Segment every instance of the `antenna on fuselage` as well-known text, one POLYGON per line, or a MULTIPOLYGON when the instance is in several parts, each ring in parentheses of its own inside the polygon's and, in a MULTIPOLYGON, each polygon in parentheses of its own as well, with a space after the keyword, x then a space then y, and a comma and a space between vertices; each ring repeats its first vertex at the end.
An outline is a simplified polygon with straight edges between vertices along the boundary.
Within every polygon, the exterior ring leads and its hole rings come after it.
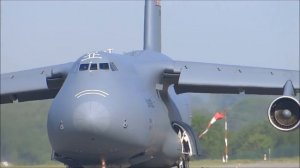
POLYGON ((152 50, 157 52, 161 52, 161 9, 160 0, 145 0, 144 22, 144 50, 152 50))

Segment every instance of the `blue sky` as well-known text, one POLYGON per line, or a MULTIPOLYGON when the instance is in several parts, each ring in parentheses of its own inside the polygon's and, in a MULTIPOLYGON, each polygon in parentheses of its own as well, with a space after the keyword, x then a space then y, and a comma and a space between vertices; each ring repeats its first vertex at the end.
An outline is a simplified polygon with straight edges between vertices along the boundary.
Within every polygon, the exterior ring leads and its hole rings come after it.
MULTIPOLYGON (((254 66, 285 69, 299 69, 299 1, 162 1, 162 47, 163 53, 176 60, 181 60, 216 63, 254 66)), ((121 53, 141 49, 143 45, 143 21, 144 1, 138 1, 7 1, 1 1, 1 73, 28 69, 74 61, 86 52, 104 50, 112 47, 116 53, 121 53)))

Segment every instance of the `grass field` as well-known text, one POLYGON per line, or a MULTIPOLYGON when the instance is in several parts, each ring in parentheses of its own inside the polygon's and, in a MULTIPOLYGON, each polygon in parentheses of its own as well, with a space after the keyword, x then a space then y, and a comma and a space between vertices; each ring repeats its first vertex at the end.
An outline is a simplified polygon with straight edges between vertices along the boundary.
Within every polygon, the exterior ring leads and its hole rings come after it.
POLYGON ((295 157, 291 158, 284 158, 272 159, 271 161, 255 160, 245 160, 247 159, 241 160, 229 160, 228 163, 223 163, 221 159, 219 160, 199 160, 190 162, 190 168, 212 168, 216 167, 217 168, 221 167, 228 168, 251 167, 255 168, 256 167, 262 168, 266 167, 267 168, 280 167, 285 168, 283 167, 290 168, 299 168, 300 164, 300 157, 295 157))
MULTIPOLYGON (((240 168, 238 167, 244 168, 242 167, 248 168, 253 167, 253 168, 257 167, 262 168, 268 167, 269 168, 278 167, 298 168, 300 165, 300 157, 295 157, 291 158, 284 158, 274 159, 270 161, 256 160, 229 160, 228 163, 224 164, 221 160, 206 160, 208 159, 192 161, 190 163, 190 168, 240 168)), ((65 166, 61 164, 56 164, 58 165, 29 165, 25 166, 17 165, 11 165, 7 167, 11 168, 65 168, 65 166)), ((3 167, 5 166, 1 166, 1 168, 3 167)))

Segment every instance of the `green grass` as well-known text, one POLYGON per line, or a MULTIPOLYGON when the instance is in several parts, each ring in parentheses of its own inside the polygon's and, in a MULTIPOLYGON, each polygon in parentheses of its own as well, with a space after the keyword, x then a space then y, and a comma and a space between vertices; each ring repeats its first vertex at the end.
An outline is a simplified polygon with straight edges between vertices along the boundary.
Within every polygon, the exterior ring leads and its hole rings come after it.
MULTIPOLYGON (((190 162, 190 168, 209 167, 216 167, 224 165, 224 164, 221 159, 219 160, 214 160, 204 159, 202 160, 195 160, 190 162)), ((65 168, 65 166, 61 164, 56 164, 58 165, 31 165, 25 166, 17 165, 9 166, 9 168, 65 168)), ((300 157, 294 157, 290 158, 279 158, 273 159, 270 161, 264 161, 265 162, 278 163, 299 163, 300 159, 300 157)), ((241 159, 239 160, 229 160, 227 164, 228 165, 246 164, 250 164, 259 162, 263 162, 263 161, 263 160, 251 160, 241 159)), ((2 165, 1 168, 3 167, 2 165)))
MULTIPOLYGON (((281 158, 271 159, 271 161, 255 160, 240 159, 236 160, 229 160, 227 164, 231 165, 242 164, 251 164, 259 162, 284 163, 299 163, 300 159, 300 157, 292 157, 290 158, 281 158)), ((205 159, 201 160, 197 160, 193 161, 190 162, 190 166, 191 168, 195 167, 204 167, 209 166, 207 167, 219 166, 224 165, 224 164, 221 159, 219 160, 214 160, 205 159)))

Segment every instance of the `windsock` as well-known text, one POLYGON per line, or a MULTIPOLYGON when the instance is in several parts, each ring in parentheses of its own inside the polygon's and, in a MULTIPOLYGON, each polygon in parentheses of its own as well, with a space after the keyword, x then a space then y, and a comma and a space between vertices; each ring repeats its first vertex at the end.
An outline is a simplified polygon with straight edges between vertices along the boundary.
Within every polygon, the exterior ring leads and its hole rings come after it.
POLYGON ((216 122, 218 120, 220 120, 224 118, 224 114, 221 112, 216 112, 212 119, 210 121, 205 131, 203 132, 199 135, 199 139, 205 134, 207 133, 212 124, 216 122))

